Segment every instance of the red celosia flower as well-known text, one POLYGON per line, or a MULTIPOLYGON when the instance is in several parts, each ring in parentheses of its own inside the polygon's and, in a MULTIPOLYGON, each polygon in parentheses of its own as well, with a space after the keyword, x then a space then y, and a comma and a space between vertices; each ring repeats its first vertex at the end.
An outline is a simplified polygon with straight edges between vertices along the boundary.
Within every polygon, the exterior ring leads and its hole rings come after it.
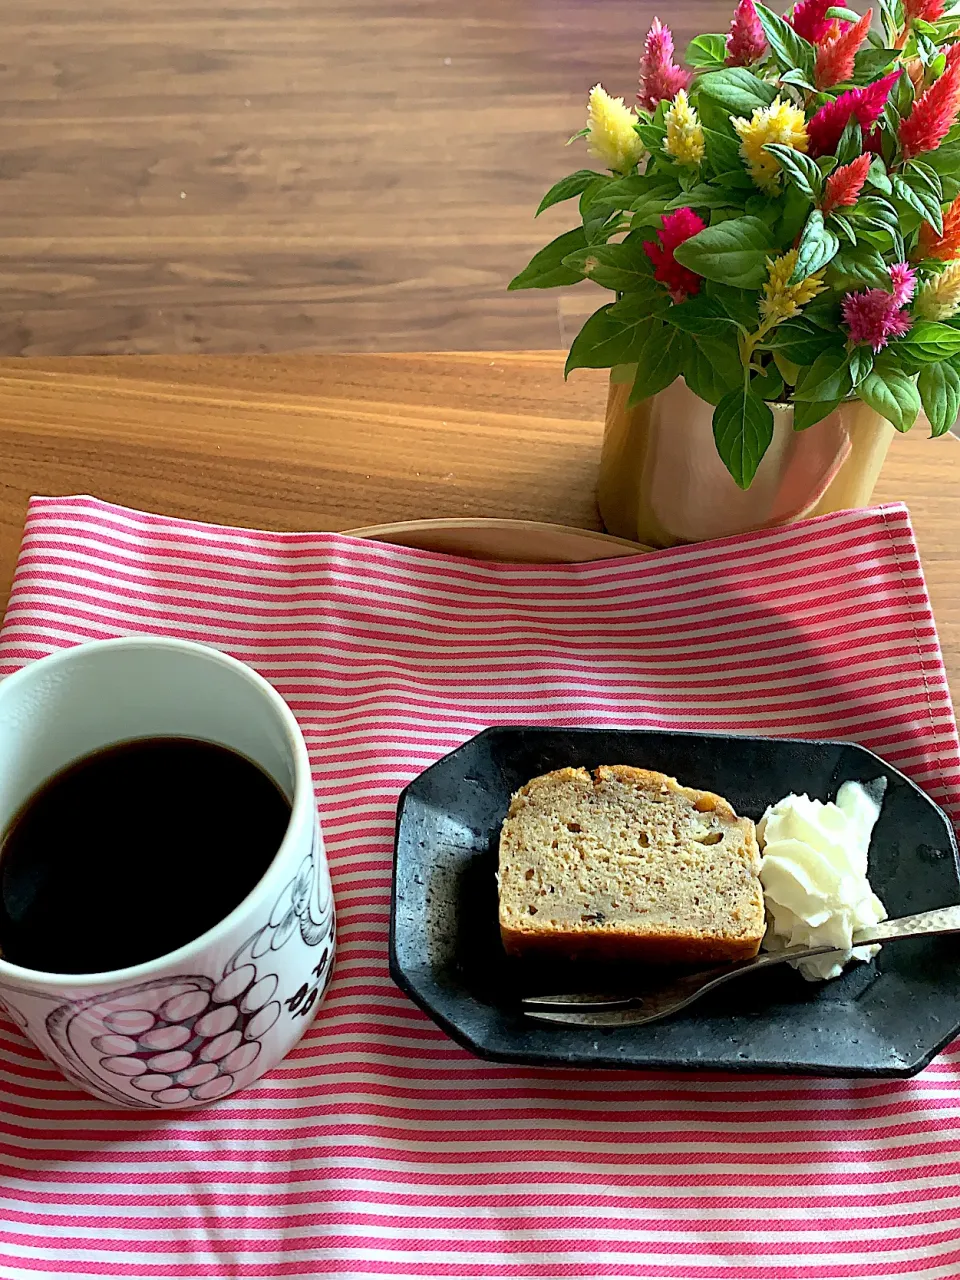
POLYGON ((730 66, 748 66, 763 56, 767 47, 766 39, 752 0, 741 0, 734 13, 726 43, 726 64, 730 66))
POLYGON ((705 228, 706 224, 692 209, 685 207, 662 217, 662 228, 658 233, 659 244, 651 241, 644 242, 644 249, 654 266, 654 278, 668 288, 674 301, 679 302, 699 292, 702 277, 675 261, 674 252, 678 246, 705 228))
POLYGON ((786 17, 786 21, 791 24, 797 33, 812 44, 817 45, 826 38, 834 27, 838 33, 849 28, 849 23, 835 21, 826 16, 827 10, 834 6, 835 0, 801 0, 786 17))
POLYGON ((644 51, 640 61, 640 90, 637 96, 638 102, 645 110, 654 111, 661 100, 672 100, 680 89, 688 88, 692 74, 673 63, 674 45, 671 30, 662 24, 658 18, 654 18, 645 40, 644 51))
POLYGON ((824 39, 817 51, 815 70, 815 83, 818 89, 825 89, 849 79, 853 76, 855 55, 863 41, 872 21, 872 9, 868 9, 861 19, 847 30, 824 39))
POLYGON ((873 128, 879 119, 891 90, 900 75, 899 68, 875 83, 843 93, 835 100, 827 103, 817 111, 808 124, 809 152, 813 157, 833 153, 849 120, 855 117, 864 133, 873 128))
POLYGON ((960 197, 957 197, 943 214, 943 234, 939 236, 927 222, 922 223, 917 245, 912 256, 917 260, 928 258, 934 258, 944 261, 949 261, 960 257, 960 197))
POLYGON ((930 23, 938 21, 943 15, 945 7, 945 0, 903 0, 904 16, 906 23, 916 18, 930 23))
POLYGON ((837 208, 856 205, 870 167, 872 156, 867 153, 861 155, 851 162, 838 168, 827 178, 821 208, 825 216, 837 208))
POLYGON ((873 130, 863 136, 863 141, 864 149, 872 154, 883 158, 882 143, 883 134, 879 125, 873 128, 873 130))
POLYGON ((960 105, 960 44, 950 45, 946 58, 946 67, 940 77, 915 101, 911 114, 900 123, 899 137, 904 157, 909 158, 936 149, 954 124, 960 105))

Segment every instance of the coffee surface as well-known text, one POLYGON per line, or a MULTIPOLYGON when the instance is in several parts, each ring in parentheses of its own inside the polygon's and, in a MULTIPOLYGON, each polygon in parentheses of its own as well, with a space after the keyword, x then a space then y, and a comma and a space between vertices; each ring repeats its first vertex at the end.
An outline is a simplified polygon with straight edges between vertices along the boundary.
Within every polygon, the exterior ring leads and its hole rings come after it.
POLYGON ((254 888, 278 850, 290 819, 290 803, 272 779, 247 758, 223 746, 191 739, 166 737, 124 742, 79 759, 51 778, 20 808, 0 842, 0 954, 10 962, 33 969, 70 974, 104 972, 155 959, 198 937, 225 917, 254 888))

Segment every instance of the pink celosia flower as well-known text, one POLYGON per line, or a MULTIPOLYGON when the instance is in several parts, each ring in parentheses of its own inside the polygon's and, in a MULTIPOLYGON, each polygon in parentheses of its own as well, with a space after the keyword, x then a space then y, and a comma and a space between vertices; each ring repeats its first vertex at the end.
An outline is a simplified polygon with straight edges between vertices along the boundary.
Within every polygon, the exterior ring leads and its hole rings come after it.
POLYGON ((939 20, 943 15, 945 7, 945 0, 903 0, 904 16, 906 22, 917 19, 933 23, 939 20))
POLYGON ((668 288, 674 301, 679 302, 699 292, 702 277, 675 261, 674 252, 677 247, 705 228, 706 224, 692 209, 685 207, 662 217, 662 229, 657 233, 659 242, 645 241, 643 247, 654 266, 654 278, 668 288))
POLYGON ((960 105, 960 45, 952 44, 946 55, 946 67, 940 76, 915 102, 910 115, 900 122, 899 138, 905 159, 936 149, 955 122, 960 105))
POLYGON ((808 123, 809 153, 814 157, 833 153, 847 124, 852 117, 857 120, 865 134, 878 122, 892 88, 901 73, 899 69, 872 84, 845 92, 836 99, 820 108, 808 123))
POLYGON ((916 272, 906 263, 895 263, 888 269, 894 286, 892 295, 898 307, 904 307, 912 300, 916 287, 916 272))
POLYGON ((868 9, 859 22, 834 36, 829 36, 823 40, 817 51, 815 70, 815 83, 818 89, 825 89, 850 79, 853 75, 855 55, 864 39, 872 21, 872 9, 868 9))
POLYGON ((748 66, 763 56, 767 47, 766 39, 752 0, 740 0, 733 17, 726 43, 726 64, 730 66, 748 66))
POLYGON ((872 158, 871 154, 862 154, 853 161, 838 168, 827 178, 821 208, 825 216, 837 208, 852 206, 856 204, 866 179, 872 158))
POLYGON ((851 25, 845 22, 838 22, 826 16, 827 10, 834 6, 834 0, 801 0, 786 17, 786 21, 791 24, 798 35, 816 45, 826 38, 833 28, 839 34, 851 25))
POLYGON ((903 308, 912 298, 915 288, 915 272, 905 263, 897 263, 889 269, 894 288, 890 293, 877 288, 855 293, 847 293, 841 304, 842 317, 852 345, 869 345, 878 353, 893 338, 903 336, 911 327, 912 319, 903 308))
POLYGON ((661 100, 673 100, 679 90, 688 88, 692 74, 673 63, 674 45, 671 30, 662 24, 658 18, 654 18, 645 40, 644 51, 640 61, 640 89, 637 96, 640 106, 653 112, 661 100))

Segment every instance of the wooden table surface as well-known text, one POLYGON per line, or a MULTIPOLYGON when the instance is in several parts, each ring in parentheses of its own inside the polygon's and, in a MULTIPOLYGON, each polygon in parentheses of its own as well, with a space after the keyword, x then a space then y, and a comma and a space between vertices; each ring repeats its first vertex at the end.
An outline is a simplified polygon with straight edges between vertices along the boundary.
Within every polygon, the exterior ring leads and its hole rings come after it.
MULTIPOLYGON (((600 529, 594 498, 605 392, 603 372, 578 372, 564 385, 561 352, 537 352, 404 355, 95 357, 0 361, 0 609, 6 602, 29 495, 87 493, 124 505, 220 523, 276 529, 332 530, 425 517, 515 517, 600 529)), ((931 442, 920 427, 894 442, 875 494, 876 501, 904 500, 911 509, 952 687, 960 693, 960 441, 950 436, 931 442)))
POLYGON ((533 219, 542 194, 560 177, 590 163, 583 144, 564 145, 585 120, 588 91, 597 83, 633 102, 643 38, 655 13, 670 21, 680 52, 697 32, 726 30, 736 0, 602 0, 389 0, 327 0, 165 0, 162 4, 77 0, 35 4, 0 0, 4 39, 0 78, 0 353, 29 356, 135 353, 563 348, 607 294, 594 285, 507 294, 506 284, 541 246, 571 226, 575 211, 565 203, 533 219))

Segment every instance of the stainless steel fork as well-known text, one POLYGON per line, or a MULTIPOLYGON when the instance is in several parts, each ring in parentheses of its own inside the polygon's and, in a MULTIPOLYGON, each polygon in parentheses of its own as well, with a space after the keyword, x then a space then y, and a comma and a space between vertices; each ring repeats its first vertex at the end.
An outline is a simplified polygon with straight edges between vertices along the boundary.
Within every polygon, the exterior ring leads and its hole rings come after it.
MULTIPOLYGON (((540 1021, 587 1028, 637 1026, 665 1018, 688 1006, 705 994, 743 975, 789 961, 836 953, 834 948, 823 946, 814 948, 800 947, 761 953, 752 958, 670 978, 662 985, 645 992, 626 995, 574 994, 528 997, 522 1000, 524 1014, 540 1021)), ((886 943, 907 938, 960 932, 960 904, 891 920, 855 931, 852 945, 860 946, 878 942, 886 943)))

